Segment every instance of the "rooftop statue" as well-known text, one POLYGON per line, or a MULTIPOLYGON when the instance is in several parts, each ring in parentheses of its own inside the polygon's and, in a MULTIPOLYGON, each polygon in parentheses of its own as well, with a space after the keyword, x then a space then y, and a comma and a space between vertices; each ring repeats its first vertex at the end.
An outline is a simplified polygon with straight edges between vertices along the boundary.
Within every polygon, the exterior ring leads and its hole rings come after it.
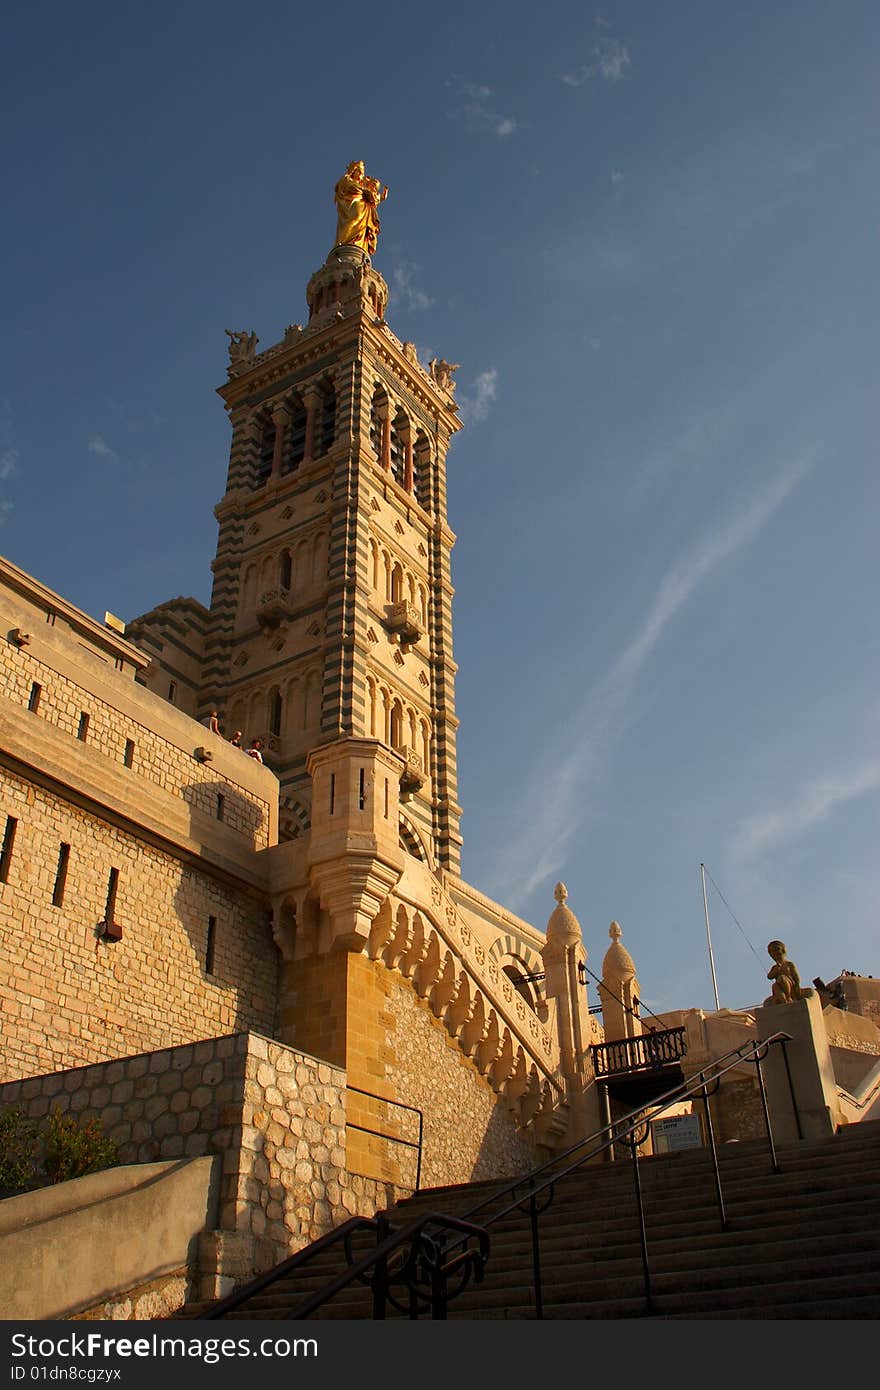
POLYGON ((773 981, 771 996, 765 1001, 766 1005, 791 1003, 812 995, 813 990, 803 990, 800 985, 799 973, 794 963, 787 958, 785 942, 774 940, 769 943, 767 949, 774 963, 766 977, 773 981))
POLYGON ((378 206, 388 195, 388 187, 382 189, 380 181, 366 176, 364 161, 352 161, 335 187, 334 194, 337 210, 336 245, 354 245, 371 256, 375 252, 380 228, 378 206))
POLYGON ((228 351, 231 367, 252 361, 255 355, 257 345, 259 341, 255 332, 248 333, 244 331, 232 331, 227 329, 223 330, 230 340, 228 351))

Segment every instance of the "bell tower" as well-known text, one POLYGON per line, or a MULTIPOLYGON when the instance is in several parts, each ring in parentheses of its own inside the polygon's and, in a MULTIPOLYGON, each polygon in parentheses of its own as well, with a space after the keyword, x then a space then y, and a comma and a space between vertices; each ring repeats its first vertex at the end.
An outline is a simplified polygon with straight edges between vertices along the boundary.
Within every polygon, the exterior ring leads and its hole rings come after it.
POLYGON ((456 730, 449 557, 454 541, 446 515, 446 456, 451 437, 459 428, 451 364, 441 360, 422 366, 413 344, 399 341, 385 320, 388 286, 370 262, 378 231, 379 186, 354 164, 336 186, 339 240, 307 285, 308 322, 289 325, 281 341, 261 352, 254 333, 230 333, 228 380, 219 390, 233 425, 226 492, 216 509, 219 531, 210 610, 205 619, 199 714, 220 709, 227 735, 240 728, 244 742, 260 737, 266 761, 282 780, 281 838, 295 838, 311 825, 312 780, 306 760, 314 749, 352 738, 374 740, 397 751, 403 848, 457 873, 460 859, 459 807, 456 798, 456 730))

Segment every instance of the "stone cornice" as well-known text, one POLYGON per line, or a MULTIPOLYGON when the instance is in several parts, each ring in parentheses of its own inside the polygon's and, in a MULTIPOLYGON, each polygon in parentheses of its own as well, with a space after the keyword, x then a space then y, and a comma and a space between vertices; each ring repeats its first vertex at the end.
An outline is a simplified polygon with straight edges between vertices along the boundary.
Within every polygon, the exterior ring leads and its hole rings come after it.
POLYGON ((121 658, 139 670, 145 669, 150 659, 136 646, 71 604, 39 581, 0 555, 0 586, 4 585, 31 603, 47 612, 53 612, 64 619, 72 629, 115 658, 121 658))

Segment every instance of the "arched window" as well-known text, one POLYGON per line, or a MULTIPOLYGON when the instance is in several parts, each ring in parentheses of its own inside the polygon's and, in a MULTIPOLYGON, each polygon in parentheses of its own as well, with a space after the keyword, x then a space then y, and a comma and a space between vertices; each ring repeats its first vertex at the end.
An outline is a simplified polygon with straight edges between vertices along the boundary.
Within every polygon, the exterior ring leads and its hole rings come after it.
POLYGON ((402 487, 404 483, 405 467, 405 448, 404 439, 409 427, 408 418, 403 410, 399 409, 392 420, 391 429, 391 440, 390 451, 392 476, 402 487))
POLYGON ((392 747, 396 749, 400 748, 403 744, 404 731, 403 720, 403 712, 401 704, 399 700, 395 700, 391 706, 390 719, 390 742, 392 747))
POLYGON ((404 597, 404 582, 403 569, 399 562, 396 562, 391 571, 391 585, 390 602, 395 603, 400 602, 404 597))
POLYGON ((321 457, 331 449, 335 441, 336 435, 336 394, 334 386, 330 380, 325 378, 320 384, 320 401, 318 418, 316 422, 315 447, 315 457, 321 457))
POLYGON ((414 449, 414 490, 417 502, 424 510, 430 510, 431 476, 430 444, 427 436, 421 429, 417 434, 414 449))
POLYGON ((304 457, 306 432, 306 411, 301 399, 298 395, 292 397, 289 403, 289 410, 290 414, 285 465, 283 472, 291 472, 298 469, 304 457))
POLYGON ((269 412, 264 412, 258 423, 255 486, 259 487, 265 484, 271 474, 274 455, 276 431, 274 422, 269 412))
POLYGON ((283 710, 283 702, 280 690, 276 687, 270 693, 268 703, 268 724, 270 733, 279 738, 282 732, 283 710))
POLYGON ((386 394, 382 388, 377 385, 374 391, 371 404, 370 421, 370 444, 378 460, 382 460, 382 446, 384 421, 387 416, 389 407, 386 394))
POLYGON ((370 567, 369 574, 371 587, 373 591, 378 591, 379 587, 379 548, 375 538, 371 537, 369 542, 370 558, 370 567))
POLYGON ((288 549, 284 549, 281 554, 279 562, 279 583, 281 587, 290 590, 292 583, 292 558, 288 549))

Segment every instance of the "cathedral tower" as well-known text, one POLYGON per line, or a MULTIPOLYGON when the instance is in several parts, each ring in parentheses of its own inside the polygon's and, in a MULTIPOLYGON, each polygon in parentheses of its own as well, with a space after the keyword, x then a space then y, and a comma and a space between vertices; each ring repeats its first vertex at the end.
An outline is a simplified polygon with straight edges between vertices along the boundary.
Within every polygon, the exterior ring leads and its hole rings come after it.
MULTIPOLYGON (((455 539, 446 522, 446 456, 450 438, 459 429, 451 365, 441 360, 422 367, 413 344, 400 342, 385 322, 388 286, 370 262, 376 233, 344 217, 340 191, 348 176, 337 185, 338 235, 352 240, 335 246, 307 285, 308 322, 289 326, 280 342, 259 352, 255 334, 230 333, 228 381, 219 390, 233 424, 226 492, 216 509, 219 532, 210 612, 201 611, 202 670, 191 708, 202 718, 219 709, 227 736, 241 729, 244 744, 259 736, 266 761, 282 781, 281 837, 295 838, 310 826, 312 786, 306 760, 311 749, 349 737, 379 740, 401 753, 401 834, 407 851, 458 873, 460 856, 459 809, 456 799, 456 729, 451 615, 450 552, 455 539)), ((149 650, 161 618, 167 640, 170 604, 139 621, 129 629, 149 650)), ((168 640, 159 660, 164 683, 170 670, 168 640)), ((372 183, 352 165, 361 191, 372 183)), ((186 628, 193 637, 192 614, 186 614, 186 628)), ((359 196, 345 207, 365 208, 359 196)))

